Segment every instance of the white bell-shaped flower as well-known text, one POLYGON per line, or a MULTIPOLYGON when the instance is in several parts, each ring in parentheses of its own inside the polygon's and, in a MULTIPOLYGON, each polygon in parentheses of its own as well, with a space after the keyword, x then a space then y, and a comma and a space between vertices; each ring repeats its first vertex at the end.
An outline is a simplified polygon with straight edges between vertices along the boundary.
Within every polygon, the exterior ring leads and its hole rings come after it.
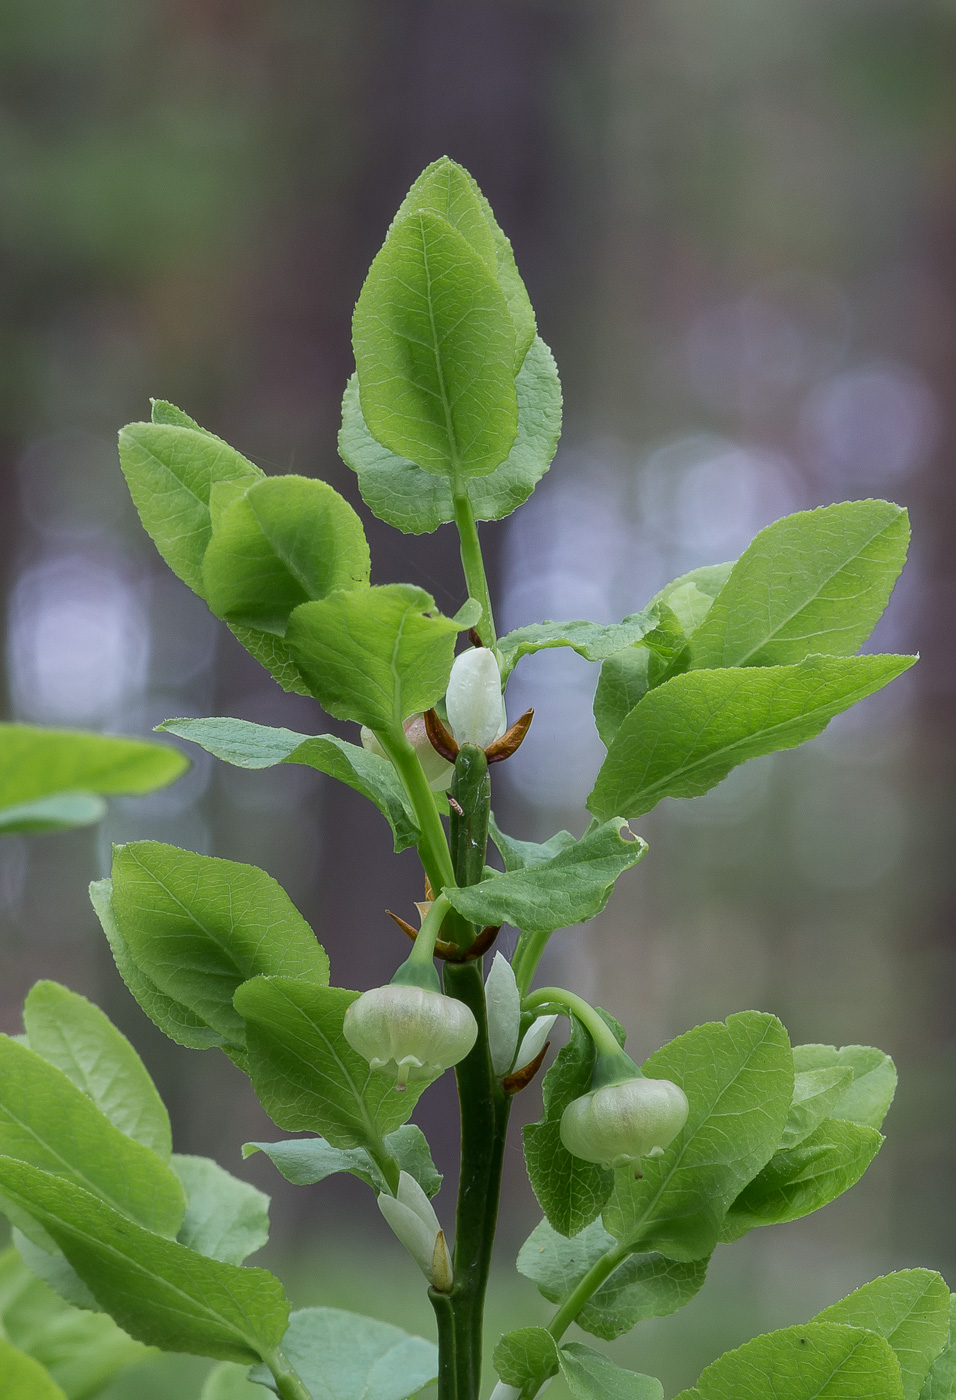
POLYGON ((488 648, 478 647, 462 653, 454 660, 445 698, 449 726, 458 744, 471 744, 485 749, 508 729, 499 668, 494 652, 488 648))
POLYGON ((372 1069, 394 1074, 397 1088, 404 1089, 409 1082, 430 1080, 465 1057, 474 1045, 478 1032, 474 1015, 463 1002, 419 986, 392 983, 363 993, 346 1011, 342 1032, 350 1046, 367 1060, 372 1069))
POLYGON ((636 1166, 643 1157, 661 1155, 683 1128, 688 1116, 689 1106, 683 1090, 670 1081, 640 1076, 604 1086, 572 1101, 564 1111, 560 1124, 560 1138, 566 1149, 573 1155, 609 1168, 636 1166))

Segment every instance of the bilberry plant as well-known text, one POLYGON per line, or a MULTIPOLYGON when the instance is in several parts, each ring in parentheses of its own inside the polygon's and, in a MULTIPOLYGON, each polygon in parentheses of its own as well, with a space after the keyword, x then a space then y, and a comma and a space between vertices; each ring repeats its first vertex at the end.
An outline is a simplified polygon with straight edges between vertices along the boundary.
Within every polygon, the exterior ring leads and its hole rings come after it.
MULTIPOLYGON (((689 1030, 637 1065, 616 1019, 563 986, 535 986, 538 966, 552 932, 593 918, 648 847, 630 826, 666 798, 694 798, 718 784, 738 763, 813 739, 833 717, 907 671, 915 657, 859 653, 886 605, 908 548, 907 513, 884 500, 855 501, 797 513, 764 529, 735 563, 706 563, 672 582, 623 622, 545 621, 498 636, 476 522, 502 519, 527 499, 552 460, 560 429, 560 383, 506 238, 472 177, 445 158, 425 169, 399 209, 359 296, 352 329, 356 371, 345 389, 339 447, 371 512, 410 535, 455 525, 464 575, 458 612, 447 617, 418 583, 371 585, 369 551, 360 517, 328 483, 301 475, 271 476, 165 400, 120 433, 120 462, 141 520, 164 560, 281 685, 355 726, 352 740, 220 718, 168 720, 161 728, 242 769, 307 764, 364 794, 390 824, 396 852, 415 846, 422 864, 422 902, 396 919, 413 944, 387 985, 358 992, 333 985, 327 956, 283 889, 261 869, 144 840, 114 847, 111 876, 92 884, 92 899, 121 974, 145 1013, 180 1045, 222 1050, 247 1076, 277 1128, 309 1136, 245 1144, 300 1186, 346 1171, 360 1178, 423 1276, 435 1314, 437 1345, 379 1321, 321 1307, 292 1312, 279 1280, 242 1262, 266 1240, 266 1198, 213 1162, 173 1154, 167 1114, 135 1051, 94 1006, 55 983, 39 983, 25 1002, 25 1037, 0 1038, 0 1194, 23 1264, 70 1304, 93 1311, 113 1338, 217 1359, 205 1396, 222 1398, 244 1377, 288 1400, 404 1400, 437 1379, 439 1400, 478 1400, 484 1316, 510 1107, 546 1064, 554 1020, 567 1017, 570 1036, 541 1077, 541 1117, 523 1130, 527 1173, 544 1216, 519 1254, 518 1268, 556 1308, 549 1324, 510 1330, 493 1348, 497 1400, 531 1400, 560 1372, 576 1400, 662 1400, 661 1383, 566 1335, 572 1324, 605 1343, 688 1302, 703 1287, 711 1253, 753 1229, 803 1218, 854 1185, 878 1151, 897 1076, 888 1055, 866 1046, 793 1045, 777 1017, 750 1009, 689 1030), (533 716, 506 713, 507 679, 526 654, 567 646, 600 668, 593 713, 606 753, 589 796, 587 829, 536 843, 502 832, 491 814, 492 774, 519 749, 533 716), (462 1119, 457 1209, 445 1200, 424 1134, 408 1120, 429 1083, 454 1069, 462 1119), (494 944, 502 924, 519 931, 510 960, 494 944)), ((760 1337, 714 1361, 680 1400, 955 1400, 956 1356, 949 1290, 938 1273, 908 1268, 870 1283, 801 1324, 760 1337)), ((50 1399, 66 1392, 10 1341, 35 1383, 9 1392, 50 1399)))

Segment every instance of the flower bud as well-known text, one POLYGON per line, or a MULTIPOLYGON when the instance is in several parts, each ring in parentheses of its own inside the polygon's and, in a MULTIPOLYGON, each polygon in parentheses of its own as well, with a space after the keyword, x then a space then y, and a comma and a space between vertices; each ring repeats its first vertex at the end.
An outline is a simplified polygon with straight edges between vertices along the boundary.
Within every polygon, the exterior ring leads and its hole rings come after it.
MULTIPOLYGON (((436 752, 427 735, 423 713, 418 712, 405 719, 403 726, 406 737, 417 753, 431 790, 436 792, 446 790, 450 785, 454 775, 454 766, 436 752)), ((360 738, 364 749, 381 757, 388 757, 373 731, 362 725, 360 738)))
POLYGON ((566 1149, 573 1155, 609 1168, 636 1166, 643 1156, 660 1156, 682 1129, 688 1116, 689 1106, 684 1092, 671 1081, 641 1076, 606 1085, 572 1101, 564 1111, 560 1124, 560 1138, 566 1149))
POLYGON ((465 1057, 474 1045, 478 1031, 474 1015, 465 1003, 419 986, 393 983, 364 992, 346 1011, 343 1032, 350 1046, 367 1060, 372 1069, 395 1074, 397 1089, 404 1090, 409 1081, 430 1080, 465 1057))
POLYGON ((485 749, 506 731, 507 723, 499 666, 493 651, 483 646, 461 653, 453 663, 446 694, 446 712, 453 735, 459 744, 471 744, 485 749))
POLYGON ((512 1067, 517 1046, 521 1012, 520 996, 511 964, 500 953, 496 953, 485 983, 485 993, 490 1057, 495 1074, 500 1077, 506 1075, 512 1067))
POLYGON ((557 1018, 557 1015, 546 1015, 536 1019, 531 1025, 522 1039, 514 1062, 517 1070, 533 1062, 542 1049, 557 1018))
POLYGON ((396 1235, 413 1257, 432 1286, 439 1292, 450 1292, 453 1282, 452 1264, 444 1235, 433 1207, 418 1182, 403 1170, 400 1174, 397 1194, 393 1197, 384 1192, 377 1197, 380 1211, 396 1235))

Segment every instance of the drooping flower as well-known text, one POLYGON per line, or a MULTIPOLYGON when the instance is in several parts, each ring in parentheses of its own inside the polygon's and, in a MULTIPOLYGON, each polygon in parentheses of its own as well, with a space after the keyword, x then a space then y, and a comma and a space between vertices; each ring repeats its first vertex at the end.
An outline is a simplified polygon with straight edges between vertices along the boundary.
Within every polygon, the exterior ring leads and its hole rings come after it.
POLYGON ((681 1131, 688 1117, 689 1105, 683 1090, 670 1081, 641 1075, 597 1088, 571 1102, 564 1111, 560 1124, 560 1139, 571 1155, 612 1168, 637 1165, 643 1157, 660 1156, 681 1131))
POLYGON ((365 992, 348 1007, 342 1031, 351 1047, 368 1061, 372 1069, 394 1074, 397 1088, 404 1089, 408 1083, 432 1079, 464 1058, 474 1045, 478 1031, 474 1015, 465 1004, 440 992, 402 983, 393 983, 365 992))

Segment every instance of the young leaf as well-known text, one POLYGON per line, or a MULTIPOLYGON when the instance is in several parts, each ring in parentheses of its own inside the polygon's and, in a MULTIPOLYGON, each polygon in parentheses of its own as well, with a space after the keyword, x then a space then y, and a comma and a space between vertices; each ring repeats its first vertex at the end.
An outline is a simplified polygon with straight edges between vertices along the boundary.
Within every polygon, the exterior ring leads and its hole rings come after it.
POLYGON ((768 1400, 770 1393, 784 1400, 903 1400, 899 1367, 892 1349, 882 1337, 858 1327, 816 1322, 799 1327, 793 1327, 761 1336, 724 1355, 704 1370, 694 1390, 682 1393, 676 1400, 768 1400))
POLYGON ((4 1207, 12 1223, 15 1218, 36 1237, 36 1242, 16 1226, 12 1229, 11 1238, 18 1255, 27 1269, 51 1291, 72 1307, 99 1312, 99 1304, 51 1238, 25 1213, 18 1214, 15 1207, 4 1207))
POLYGON ((327 482, 296 476, 280 476, 257 481, 224 508, 214 520, 213 535, 202 562, 204 593, 212 611, 225 620, 282 637, 292 610, 301 603, 325 597, 331 592, 369 584, 370 556, 362 524, 352 507, 327 482))
MULTIPOLYGON (((42 1365, 69 1400, 89 1400, 103 1391, 118 1374, 150 1357, 148 1349, 122 1332, 106 1314, 81 1311, 67 1305, 49 1289, 25 1266, 14 1247, 0 1253, 0 1317, 7 1340, 42 1365)), ((21 1391, 2 1389, 0 1394, 19 1400, 21 1391)))
POLYGON ((276 881, 256 867, 188 852, 157 842, 141 841, 114 848, 111 908, 133 961, 162 992, 190 1010, 232 1046, 243 1047, 244 1025, 231 1004, 237 986, 258 974, 282 974, 309 979, 322 986, 328 983, 328 958, 305 921, 276 881))
MULTIPOLYGON (((312 1395, 343 1400, 407 1400, 435 1380, 438 1372, 438 1353, 434 1344, 389 1324, 338 1309, 318 1307, 294 1311, 281 1348, 312 1395)), ((275 1391, 273 1378, 261 1367, 253 1370, 249 1378, 275 1391)))
POLYGON ((186 1202, 174 1173, 159 1156, 112 1125, 89 1098, 63 1072, 31 1050, 6 1036, 0 1036, 0 1153, 63 1178, 95 1194, 122 1215, 160 1234, 174 1236, 182 1220, 186 1202))
POLYGON ((413 213, 428 211, 443 218, 458 230, 495 275, 507 301, 515 328, 516 340, 515 372, 517 373, 535 336, 535 318, 528 295, 516 266, 511 244, 496 222, 489 203, 470 174, 462 167, 445 156, 425 169, 412 186, 397 213, 395 222, 413 213))
MULTIPOLYGON (((519 426, 514 443, 506 459, 488 475, 469 478, 463 487, 477 520, 498 520, 507 516, 527 499, 553 459, 561 429, 562 393, 556 365, 547 344, 536 336, 515 379, 519 426)), ((344 392, 338 448, 343 461, 357 474, 359 489, 366 503, 377 517, 409 534, 429 533, 455 518, 454 499, 450 479, 427 472, 381 445, 371 434, 362 415, 357 375, 352 376, 344 392)))
POLYGON ((575 1400, 663 1400, 663 1389, 660 1380, 619 1367, 603 1355, 580 1343, 565 1343, 560 1350, 560 1362, 561 1372, 575 1400))
POLYGON ((925 1269, 909 1269, 883 1276, 861 1287, 839 1302, 821 1311, 812 1321, 819 1323, 841 1323, 870 1330, 885 1339, 895 1352, 901 1371, 904 1400, 917 1400, 932 1364, 945 1345, 949 1335, 950 1303, 949 1289, 939 1274, 925 1269))
POLYGON ((439 614, 429 593, 412 585, 394 584, 338 592, 323 600, 302 604, 291 615, 286 637, 294 658, 319 703, 335 718, 355 720, 376 731, 397 730, 408 715, 431 708, 445 693, 460 623, 439 614))
POLYGON ((686 1093, 691 1108, 685 1129, 661 1157, 644 1159, 642 1180, 626 1170, 616 1172, 614 1192, 604 1212, 604 1225, 616 1239, 681 1260, 703 1259, 714 1250, 726 1209, 773 1154, 786 1120, 793 1089, 792 1058, 786 1031, 775 1016, 751 1011, 731 1015, 725 1023, 708 1023, 682 1035, 653 1054, 643 1067, 646 1074, 675 1081, 686 1093))
POLYGON ((734 561, 698 567, 673 580, 651 599, 647 609, 664 604, 675 617, 685 637, 690 638, 703 623, 715 600, 727 582, 734 567, 734 561))
MULTIPOLYGON (((613 1340, 648 1318, 670 1315, 686 1304, 704 1285, 708 1259, 680 1262, 671 1260, 658 1253, 636 1253, 628 1256, 593 1294, 574 1319, 580 1328, 604 1340, 613 1340)), ((562 1236, 543 1220, 524 1243, 517 1260, 518 1271, 533 1281, 546 1299, 558 1305, 563 1304, 586 1273, 617 1245, 598 1219, 570 1240, 562 1236)))
POLYGON ((948 1337, 943 1349, 933 1363, 920 1392, 919 1400, 956 1400, 956 1295, 950 1295, 950 1317, 948 1337))
POLYGON ((794 1094, 786 1124, 778 1147, 778 1151, 788 1151, 803 1142, 830 1115, 833 1108, 844 1096, 853 1077, 851 1069, 835 1066, 816 1070, 796 1072, 794 1082, 794 1094))
MULTIPOLYGON (((564 1236, 575 1236, 599 1215, 613 1188, 613 1174, 596 1163, 587 1162, 569 1153, 561 1141, 559 1128, 561 1116, 569 1103, 589 1090, 594 1062, 594 1047, 591 1038, 576 1019, 572 1019, 570 1038, 544 1077, 542 1092, 543 1112, 541 1121, 523 1126, 524 1155, 530 1182, 541 1207, 554 1229, 564 1236)), ((604 1015, 622 1046, 625 1034, 613 1019, 604 1015)))
POLYGON ((29 1213, 54 1240, 104 1309, 131 1335, 149 1345, 249 1364, 273 1353, 281 1340, 288 1321, 288 1304, 279 1281, 262 1269, 242 1268, 212 1260, 138 1226, 71 1182, 7 1157, 0 1157, 0 1193, 20 1210, 29 1213))
POLYGON ((108 941, 117 968, 126 985, 145 1013, 165 1034, 178 1043, 191 1048, 202 1049, 226 1045, 225 1039, 186 1006, 161 992, 154 982, 137 966, 119 929, 111 904, 112 882, 107 879, 90 883, 89 891, 92 904, 108 941))
POLYGON ((617 878, 645 855, 647 844, 632 835, 623 819, 615 818, 599 826, 543 863, 502 874, 497 872, 475 885, 445 891, 452 904, 467 919, 480 924, 500 924, 506 922, 529 932, 548 932, 588 920, 605 907, 617 878))
POLYGON ((139 423, 128 424, 119 434, 120 461, 134 503, 144 527, 172 571, 203 598, 202 561, 211 536, 209 501, 213 484, 222 481, 250 484, 263 477, 262 471, 221 440, 200 429, 166 423, 139 423))
POLYGON ((64 829, 100 820, 106 808, 99 798, 112 795, 142 795, 171 783, 189 767, 188 760, 177 749, 152 741, 70 731, 38 728, 19 724, 0 724, 0 831, 7 833, 64 829))
POLYGON ((50 980, 36 983, 26 998, 23 1016, 30 1049, 62 1071, 122 1133, 149 1147, 168 1163, 173 1147, 168 1113, 142 1060, 129 1042, 101 1010, 85 998, 50 980))
POLYGON ((852 1187, 860 1179, 882 1145, 883 1138, 875 1129, 830 1118, 826 1120, 797 1146, 777 1153, 744 1189, 730 1207, 722 1227, 721 1238, 725 1241, 736 1240, 754 1226, 791 1222, 821 1208, 852 1187))
POLYGON ((587 806, 601 820, 616 814, 631 818, 648 813, 663 797, 698 797, 721 781, 736 765, 756 756, 794 747, 819 734, 834 716, 888 683, 912 665, 916 657, 867 655, 859 657, 810 657, 796 665, 698 671, 678 675, 645 696, 622 723, 612 743, 587 806))
POLYGON ((632 646, 655 628, 659 620, 651 611, 629 615, 620 623, 604 625, 580 620, 560 623, 550 621, 524 626, 499 639, 498 646, 502 660, 502 675, 505 680, 521 657, 549 648, 568 647, 589 661, 600 662, 632 646))
POLYGON ((853 1079, 846 1092, 833 1108, 830 1116, 879 1129, 892 1102, 897 1084, 897 1072, 891 1058, 882 1051, 873 1047, 850 1045, 837 1050, 834 1046, 811 1044, 794 1047, 794 1067, 800 1072, 846 1067, 853 1071, 853 1079))
POLYGON ((869 636, 884 609, 905 559, 910 532, 906 510, 881 500, 841 503, 788 516, 761 531, 734 566, 729 578, 691 642, 691 665, 695 668, 784 665, 799 662, 810 654, 852 656, 869 636))
POLYGON ((260 769, 283 763, 304 764, 343 782, 373 802, 387 819, 392 828, 396 853, 415 844, 419 833, 398 775, 390 761, 333 735, 306 736, 284 728, 273 728, 231 718, 183 719, 166 720, 159 728, 195 743, 222 760, 241 768, 260 769))
POLYGON ((560 831, 543 843, 524 841, 508 836, 500 830, 492 815, 489 822, 489 830, 491 837, 503 860, 507 873, 532 868, 544 864, 564 850, 575 844, 576 840, 571 833, 565 830, 560 831))
POLYGON ((543 1327, 524 1327, 505 1334, 499 1338, 494 1350, 493 1363, 498 1374, 505 1383, 520 1389, 532 1382, 539 1385, 548 1378, 557 1374, 560 1364, 557 1344, 551 1334, 543 1327))
POLYGON ((53 1380, 46 1369, 38 1362, 0 1337, 0 1393, 14 1400, 67 1400, 65 1393, 53 1380))
POLYGON ((245 1018, 250 1072, 256 1092, 273 1121, 285 1130, 319 1132, 338 1148, 367 1147, 378 1160, 388 1155, 381 1139, 407 1120, 426 1084, 410 1083, 405 1093, 396 1093, 393 1080, 386 1074, 372 1071, 366 1061, 349 1046, 341 1030, 346 1009, 360 993, 275 976, 255 978, 238 989, 234 998, 238 1013, 245 1018))
POLYGON ((515 330, 505 298, 489 268, 458 231, 438 215, 420 211, 393 224, 362 289, 353 317, 353 341, 363 415, 374 437, 385 447, 432 473, 448 476, 457 490, 469 476, 490 473, 507 458, 517 434, 517 403, 514 382, 515 330))
MULTIPOLYGON (((243 1156, 248 1157, 258 1150, 266 1154, 286 1179, 297 1185, 315 1184, 338 1172, 349 1172, 364 1181, 378 1193, 387 1188, 380 1170, 364 1148, 341 1149, 332 1147, 325 1139, 312 1137, 271 1143, 253 1142, 243 1144, 243 1156)), ((400 1169, 414 1178, 430 1198, 438 1193, 443 1177, 434 1166, 428 1144, 420 1128, 413 1124, 406 1124, 384 1137, 384 1148, 400 1169)))
POLYGON ((177 1236, 178 1242, 207 1257, 237 1265, 267 1244, 269 1233, 269 1197, 252 1185, 233 1176, 207 1157, 176 1154, 173 1159, 173 1166, 186 1192, 187 1205, 184 1219, 177 1236))

